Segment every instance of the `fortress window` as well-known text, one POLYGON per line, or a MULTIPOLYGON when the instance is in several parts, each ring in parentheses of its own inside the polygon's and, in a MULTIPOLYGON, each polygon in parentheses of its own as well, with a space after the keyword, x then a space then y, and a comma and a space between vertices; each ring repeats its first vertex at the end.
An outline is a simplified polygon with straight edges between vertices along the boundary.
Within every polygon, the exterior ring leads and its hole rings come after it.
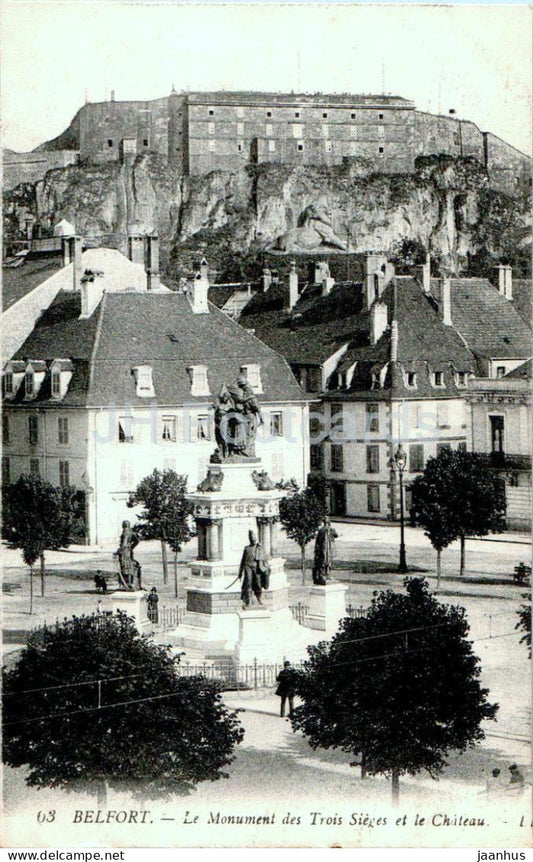
POLYGON ((381 112, 379 115, 379 119, 381 120, 385 117, 384 116, 381 112))
POLYGON ((107 143, 109 148, 113 146, 113 141, 112 139, 108 139, 107 143))
POLYGON ((268 146, 269 152, 275 152, 276 148, 276 142, 273 140, 269 140, 268 142, 268 146))
POLYGON ((272 117, 272 112, 267 110, 266 115, 268 118, 272 117))
POLYGON ((214 111, 213 109, 209 109, 208 114, 209 112, 209 116, 213 116, 214 115, 214 111))
POLYGON ((381 145, 379 148, 379 153, 382 154, 384 153, 384 149, 381 145))
POLYGON ((239 143, 238 141, 237 148, 240 153, 241 152, 243 151, 243 143, 241 140, 239 143))
POLYGON ((323 118, 327 118, 328 117, 328 113, 327 112, 323 112, 322 116, 323 118))
POLYGON ((356 119, 356 115, 353 111, 351 114, 351 119, 356 119))
POLYGON ((148 139, 143 139, 143 146, 147 147, 148 145, 148 139))
POLYGON ((300 112, 295 112, 295 117, 298 118, 300 117, 300 112))
POLYGON ((329 141, 325 141, 325 151, 329 153, 332 152, 332 142, 328 140, 329 141))
POLYGON ((297 146, 298 151, 302 151, 304 150, 304 146, 303 142, 299 142, 297 146))

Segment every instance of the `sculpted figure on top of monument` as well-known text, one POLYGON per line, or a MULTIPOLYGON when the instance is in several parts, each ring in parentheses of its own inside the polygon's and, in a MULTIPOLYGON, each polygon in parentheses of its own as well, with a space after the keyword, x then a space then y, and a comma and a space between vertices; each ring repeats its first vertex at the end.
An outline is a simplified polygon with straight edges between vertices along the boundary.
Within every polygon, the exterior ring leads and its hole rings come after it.
POLYGON ((201 483, 197 486, 197 490, 205 492, 211 491, 212 492, 221 490, 224 476, 224 472, 214 473, 208 469, 207 475, 201 483))
POLYGON ((299 218, 299 226, 279 236, 270 246, 271 250, 284 251, 322 251, 326 248, 332 248, 347 251, 346 243, 337 236, 332 225, 332 217, 328 208, 324 203, 316 202, 305 208, 299 218))
POLYGON ((257 427, 263 423, 260 407, 252 388, 244 376, 239 376, 236 381, 228 386, 223 384, 215 406, 215 437, 219 453, 223 459, 239 456, 246 458, 255 458, 255 442, 257 427))
POLYGON ((251 475, 252 479, 258 490, 273 490, 275 487, 275 485, 268 475, 267 471, 258 471, 254 470, 251 475))

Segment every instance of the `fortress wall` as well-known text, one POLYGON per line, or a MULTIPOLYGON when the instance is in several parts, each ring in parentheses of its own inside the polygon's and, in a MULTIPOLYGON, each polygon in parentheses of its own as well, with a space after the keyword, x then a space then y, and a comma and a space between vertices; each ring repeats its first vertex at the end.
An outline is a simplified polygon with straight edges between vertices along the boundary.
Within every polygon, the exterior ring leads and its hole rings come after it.
POLYGON ((511 195, 531 193, 531 159, 491 133, 486 133, 485 136, 488 166, 491 187, 497 190, 511 195))
POLYGON ((124 137, 133 138, 137 141, 137 153, 151 148, 167 158, 168 152, 168 98, 142 102, 118 102, 90 103, 80 110, 80 154, 82 159, 93 159, 98 162, 118 160, 120 143, 124 137))
POLYGON ((55 150, 48 152, 15 153, 4 151, 3 158, 3 184, 5 189, 11 189, 22 183, 35 183, 44 177, 47 171, 75 164, 79 161, 79 152, 71 150, 55 150))

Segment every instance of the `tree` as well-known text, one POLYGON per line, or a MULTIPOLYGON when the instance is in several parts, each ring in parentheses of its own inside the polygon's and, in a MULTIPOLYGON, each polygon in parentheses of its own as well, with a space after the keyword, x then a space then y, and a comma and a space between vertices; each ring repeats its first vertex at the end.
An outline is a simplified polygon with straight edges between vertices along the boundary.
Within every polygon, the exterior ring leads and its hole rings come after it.
POLYGON ((520 643, 524 642, 528 645, 529 658, 531 658, 531 639, 532 635, 531 620, 531 593, 525 593, 521 595, 526 600, 526 604, 521 605, 520 609, 516 612, 520 620, 515 624, 515 629, 521 629, 524 633, 520 639, 520 643))
POLYGON ((144 510, 137 516, 140 523, 135 527, 141 539, 149 540, 158 539, 161 544, 164 584, 168 579, 167 543, 174 552, 174 565, 175 593, 177 598, 177 556, 183 544, 189 541, 194 534, 189 525, 189 517, 192 511, 192 505, 185 497, 187 477, 179 475, 173 470, 161 470, 155 470, 141 481, 135 490, 130 493, 127 505, 131 508, 138 505, 144 505, 144 510))
POLYGON ((21 475, 17 482, 6 487, 3 493, 3 535, 9 546, 21 550, 24 561, 30 568, 30 613, 33 613, 33 567, 36 561, 40 559, 41 587, 41 596, 45 594, 45 551, 66 548, 71 544, 71 530, 74 514, 72 502, 75 489, 55 487, 39 477, 21 475))
POLYGON ((437 553, 437 580, 436 589, 439 590, 441 577, 441 554, 443 549, 457 539, 457 532, 456 517, 452 518, 446 507, 442 505, 440 492, 442 459, 438 458, 429 458, 423 475, 417 476, 411 484, 412 504, 416 522, 425 528, 425 533, 437 553))
POLYGON ((280 500, 279 512, 281 525, 287 536, 298 544, 301 554, 302 585, 306 580, 306 546, 316 535, 326 513, 326 508, 322 500, 308 487, 301 491, 294 479, 286 483, 279 483, 278 486, 288 490, 288 494, 280 500))
MULTIPOLYGON (((438 543, 457 537, 460 541, 460 576, 465 574, 465 544, 467 536, 483 536, 491 532, 503 532, 506 528, 505 514, 506 504, 504 485, 492 468, 489 456, 460 450, 443 449, 437 458, 428 459, 422 478, 427 484, 421 483, 421 493, 425 486, 428 490, 423 511, 427 512, 428 532, 430 528, 438 543)), ((417 512, 417 504, 413 505, 417 512)))
POLYGON ((187 792, 199 782, 227 777, 224 768, 232 762, 234 749, 244 736, 236 715, 223 705, 218 683, 199 677, 178 677, 179 657, 173 656, 169 647, 158 646, 138 633, 132 619, 121 613, 76 617, 34 635, 14 669, 3 673, 4 760, 12 767, 28 766, 27 782, 30 786, 68 788, 89 786, 102 796, 106 786, 143 790, 143 794, 187 792))
POLYGON ((488 689, 481 688, 479 659, 474 655, 467 637, 469 627, 463 607, 442 605, 430 594, 427 582, 419 578, 407 578, 404 582, 406 593, 384 591, 375 596, 365 618, 345 619, 333 639, 308 648, 309 656, 299 680, 298 691, 304 702, 294 710, 293 728, 302 730, 312 747, 338 748, 361 756, 362 773, 383 774, 391 777, 393 802, 399 801, 399 776, 426 770, 434 779, 443 771, 449 751, 463 751, 485 737, 480 725, 483 720, 494 719, 498 706, 487 702, 488 689))

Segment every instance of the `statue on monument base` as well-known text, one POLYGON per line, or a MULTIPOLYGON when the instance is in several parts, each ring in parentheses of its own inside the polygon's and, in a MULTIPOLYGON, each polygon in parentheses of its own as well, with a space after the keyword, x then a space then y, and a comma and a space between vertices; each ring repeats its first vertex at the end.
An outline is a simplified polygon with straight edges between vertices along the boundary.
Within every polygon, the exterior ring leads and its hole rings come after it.
POLYGON ((249 544, 245 546, 242 557, 238 577, 242 579, 241 598, 244 610, 249 608, 251 601, 251 593, 254 594, 259 605, 263 605, 261 596, 263 589, 267 590, 269 586, 270 567, 264 550, 253 531, 249 531, 249 544))
POLYGON ((118 574, 119 588, 131 591, 141 590, 141 567, 138 561, 133 558, 133 550, 139 544, 139 539, 132 528, 129 521, 125 520, 122 524, 122 531, 119 546, 114 555, 118 562, 118 574))
POLYGON ((236 381, 228 386, 223 384, 215 406, 215 437, 218 449, 223 459, 239 456, 243 458, 255 458, 255 442, 257 427, 263 423, 260 407, 252 388, 244 376, 239 376, 236 381))
POLYGON ((318 585, 325 585, 329 578, 333 562, 333 542, 338 536, 337 532, 331 527, 329 518, 325 517, 323 521, 323 525, 318 531, 315 542, 314 559, 312 574, 313 584, 318 585))

